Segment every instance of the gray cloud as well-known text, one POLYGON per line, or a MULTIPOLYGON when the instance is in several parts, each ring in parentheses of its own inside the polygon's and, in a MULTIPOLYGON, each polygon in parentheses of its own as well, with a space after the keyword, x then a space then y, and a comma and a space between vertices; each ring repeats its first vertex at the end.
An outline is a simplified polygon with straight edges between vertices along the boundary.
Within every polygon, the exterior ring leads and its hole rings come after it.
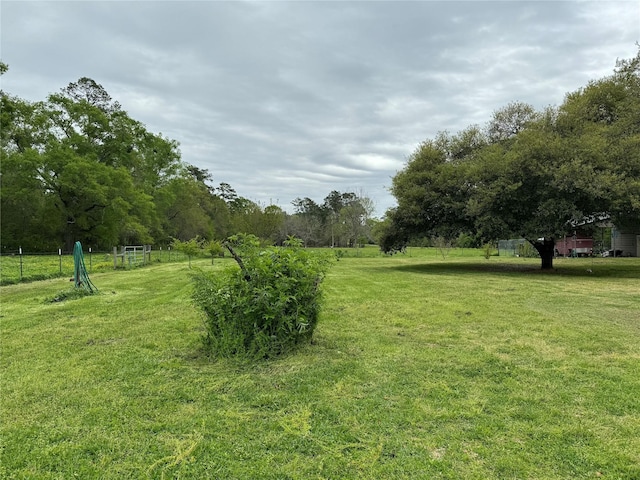
POLYGON ((634 56, 640 36, 640 5, 637 1, 579 2, 474 1, 464 2, 316 2, 236 1, 232 2, 182 1, 22 2, 2 1, 2 59, 11 69, 2 79, 4 91, 36 101, 85 75, 99 82, 134 117, 152 129, 180 142, 184 161, 210 170, 216 182, 228 182, 242 195, 262 203, 275 202, 288 209, 293 198, 308 196, 320 202, 331 190, 362 190, 375 200, 379 214, 394 203, 386 188, 418 143, 442 130, 455 132, 471 124, 484 124, 495 110, 517 99, 541 108, 562 102, 565 94, 612 72, 616 59, 634 56))

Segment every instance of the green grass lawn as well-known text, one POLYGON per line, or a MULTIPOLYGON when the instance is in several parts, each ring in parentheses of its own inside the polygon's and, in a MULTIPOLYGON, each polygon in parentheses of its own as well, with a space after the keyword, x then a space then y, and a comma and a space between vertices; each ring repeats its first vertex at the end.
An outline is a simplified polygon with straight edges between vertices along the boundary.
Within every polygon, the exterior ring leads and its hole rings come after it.
MULTIPOLYGON (((640 478, 640 259, 560 259, 553 272, 540 272, 538 259, 484 257, 477 250, 452 250, 445 259, 433 249, 412 249, 405 255, 382 257, 365 248, 360 257, 345 256, 332 267, 324 283, 325 306, 312 344, 285 358, 253 365, 229 360, 211 362, 201 351, 202 319, 191 303, 187 263, 163 263, 140 269, 95 273, 91 277, 101 294, 57 303, 47 301, 70 286, 66 278, 1 287, 0 478, 59 478, 383 479, 387 478, 512 479, 640 478)), ((231 259, 194 261, 201 268, 222 268, 231 259)))

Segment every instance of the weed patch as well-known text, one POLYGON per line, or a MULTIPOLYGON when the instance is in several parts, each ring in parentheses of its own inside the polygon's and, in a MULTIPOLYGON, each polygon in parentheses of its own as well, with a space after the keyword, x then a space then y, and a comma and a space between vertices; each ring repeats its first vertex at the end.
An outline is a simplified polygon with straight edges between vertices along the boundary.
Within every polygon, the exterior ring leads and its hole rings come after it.
POLYGON ((52 303, 60 302, 64 301, 80 299, 93 294, 92 292, 88 291, 83 288, 72 288, 60 291, 51 298, 46 301, 52 303))

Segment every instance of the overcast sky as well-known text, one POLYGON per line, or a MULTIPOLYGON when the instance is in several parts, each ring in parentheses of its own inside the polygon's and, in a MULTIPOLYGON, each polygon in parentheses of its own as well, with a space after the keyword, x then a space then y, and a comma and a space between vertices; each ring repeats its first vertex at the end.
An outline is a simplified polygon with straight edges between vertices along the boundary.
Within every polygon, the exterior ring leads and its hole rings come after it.
POLYGON ((2 0, 1 5, 1 58, 10 68, 1 81, 4 92, 32 101, 40 100, 82 77, 95 79, 135 119, 144 123, 149 130, 179 141, 183 161, 211 171, 215 183, 229 182, 240 195, 264 205, 274 203, 289 211, 295 197, 309 197, 320 203, 331 190, 362 192, 374 200, 379 217, 396 202, 388 191, 392 178, 420 142, 443 130, 454 133, 472 124, 485 125, 494 111, 515 100, 529 103, 538 109, 561 104, 566 94, 612 72, 617 58, 633 58, 640 40, 640 1, 551 2, 499 1, 387 1, 294 1, 113 1, 39 2, 2 0))

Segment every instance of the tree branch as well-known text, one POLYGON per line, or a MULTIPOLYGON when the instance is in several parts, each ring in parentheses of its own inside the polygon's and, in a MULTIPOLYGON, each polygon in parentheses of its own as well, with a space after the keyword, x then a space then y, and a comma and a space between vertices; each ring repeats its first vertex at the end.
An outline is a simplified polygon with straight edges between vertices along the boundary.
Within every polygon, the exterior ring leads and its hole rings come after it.
POLYGON ((224 247, 227 248, 236 262, 237 262, 243 273, 246 281, 250 281, 251 279, 250 275, 249 275, 243 262, 240 256, 234 251, 229 242, 224 242, 224 247))

